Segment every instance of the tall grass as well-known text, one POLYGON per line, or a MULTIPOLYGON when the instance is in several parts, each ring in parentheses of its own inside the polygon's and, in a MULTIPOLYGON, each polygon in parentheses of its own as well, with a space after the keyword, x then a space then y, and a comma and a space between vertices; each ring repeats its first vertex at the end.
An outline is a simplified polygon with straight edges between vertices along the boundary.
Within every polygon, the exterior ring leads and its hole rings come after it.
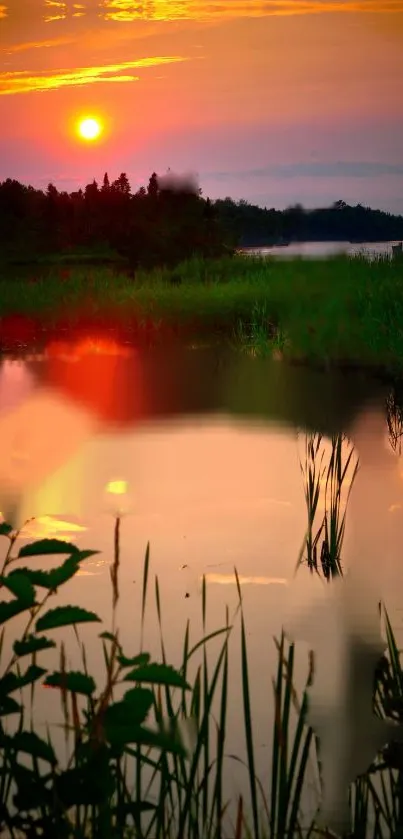
POLYGON ((319 362, 350 363, 400 369, 403 355, 403 294, 400 262, 389 260, 369 260, 341 256, 315 261, 294 260, 279 262, 250 257, 236 256, 219 260, 189 260, 173 269, 161 268, 150 272, 138 271, 134 278, 111 268, 53 269, 45 275, 33 271, 31 277, 7 279, 3 276, 0 306, 3 345, 8 341, 7 318, 18 315, 32 320, 39 336, 43 326, 49 332, 63 328, 71 332, 91 320, 92 326, 114 328, 118 332, 130 326, 134 342, 143 338, 157 342, 175 337, 190 343, 193 339, 223 340, 254 353, 280 353, 285 357, 319 362))
POLYGON ((307 514, 307 530, 304 547, 297 563, 305 561, 310 571, 321 571, 326 580, 343 575, 341 557, 345 528, 348 500, 358 469, 358 464, 353 447, 345 434, 333 435, 330 441, 330 455, 326 464, 325 440, 320 433, 305 434, 305 459, 300 465, 304 483, 304 491, 307 514), (324 511, 320 517, 320 502, 323 502, 324 511))

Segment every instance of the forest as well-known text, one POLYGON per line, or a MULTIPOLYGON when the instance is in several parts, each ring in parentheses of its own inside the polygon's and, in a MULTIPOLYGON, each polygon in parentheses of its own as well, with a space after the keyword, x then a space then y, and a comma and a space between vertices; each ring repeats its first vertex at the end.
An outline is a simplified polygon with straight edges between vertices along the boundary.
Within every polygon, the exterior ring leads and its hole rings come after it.
POLYGON ((212 258, 234 253, 238 247, 277 245, 301 241, 348 241, 355 242, 403 239, 403 217, 362 206, 350 206, 340 199, 328 208, 306 209, 298 204, 280 210, 259 207, 242 200, 204 198, 196 181, 171 175, 159 176, 153 172, 146 187, 142 186, 133 194, 127 174, 123 173, 113 182, 106 172, 100 184, 95 180, 75 192, 60 191, 51 182, 45 191, 9 178, 0 183, 0 249, 2 261, 18 264, 35 262, 54 255, 69 254, 101 262, 124 260, 134 269, 139 266, 148 269, 161 265, 171 266, 193 256, 212 258))

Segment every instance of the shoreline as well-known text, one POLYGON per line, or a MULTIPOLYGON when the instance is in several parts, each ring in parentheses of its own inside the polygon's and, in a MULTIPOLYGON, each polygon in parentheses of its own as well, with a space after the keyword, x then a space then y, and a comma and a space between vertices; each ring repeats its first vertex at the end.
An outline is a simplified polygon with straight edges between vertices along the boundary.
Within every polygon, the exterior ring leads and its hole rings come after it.
POLYGON ((342 256, 318 261, 291 260, 284 262, 241 257, 206 262, 196 259, 182 263, 175 270, 162 269, 140 273, 133 280, 105 269, 80 271, 57 271, 44 280, 38 277, 6 279, 0 285, 0 356, 20 356, 44 351, 47 344, 61 341, 67 343, 88 340, 118 343, 144 350, 152 347, 221 345, 257 356, 273 356, 294 364, 324 369, 361 370, 392 379, 403 374, 403 280, 401 260, 382 260, 371 263, 342 256))
MULTIPOLYGON (((293 355, 292 350, 284 352, 272 346, 271 351, 263 355, 252 347, 230 338, 217 335, 204 339, 200 337, 182 339, 172 334, 154 338, 147 331, 143 336, 144 340, 139 340, 139 334, 130 340, 129 335, 131 330, 126 328, 123 335, 117 324, 106 327, 101 322, 98 326, 95 322, 90 328, 79 326, 70 330, 56 325, 53 329, 41 328, 41 335, 37 335, 29 343, 17 342, 12 345, 4 345, 1 339, 1 318, 0 321, 0 360, 12 361, 35 360, 47 355, 66 356, 75 348, 84 354, 93 352, 98 355, 126 354, 135 351, 144 353, 166 349, 181 349, 185 352, 217 348, 241 356, 246 354, 258 358, 264 358, 293 367, 307 368, 319 372, 352 374, 361 373, 386 384, 392 384, 403 379, 403 359, 389 365, 356 359, 326 357, 322 358, 305 356, 296 350, 293 355)), ((271 343, 267 341, 268 349, 271 343)))

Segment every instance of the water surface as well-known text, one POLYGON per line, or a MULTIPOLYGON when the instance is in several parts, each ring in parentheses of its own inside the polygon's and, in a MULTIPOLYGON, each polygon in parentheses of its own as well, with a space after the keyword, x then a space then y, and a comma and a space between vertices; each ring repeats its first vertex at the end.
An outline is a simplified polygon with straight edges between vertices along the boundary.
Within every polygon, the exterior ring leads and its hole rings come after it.
POLYGON ((371 260, 383 256, 392 257, 392 246, 399 243, 396 241, 384 242, 354 243, 339 241, 330 241, 328 242, 323 241, 319 242, 306 242, 292 243, 288 245, 282 246, 247 248, 242 251, 248 254, 253 255, 269 256, 278 259, 291 259, 298 257, 313 259, 321 259, 333 256, 340 255, 358 256, 362 255, 371 260))
MULTIPOLYGON (((186 621, 190 619, 192 643, 201 638, 201 589, 203 574, 207 579, 208 630, 224 626, 226 604, 233 615, 237 604, 234 566, 240 575, 247 625, 259 775, 268 779, 271 745, 272 679, 277 663, 273 636, 280 636, 296 564, 306 529, 306 512, 300 462, 303 458, 306 433, 320 431, 329 442, 331 435, 345 431, 353 440, 362 464, 351 497, 346 538, 345 564, 358 563, 391 605, 395 627, 399 628, 399 591, 403 590, 401 554, 403 487, 397 438, 388 432, 385 410, 386 386, 362 373, 319 372, 270 360, 258 361, 216 349, 142 352, 99 344, 98 352, 74 346, 59 352, 55 347, 41 356, 17 361, 4 358, 0 361, 0 510, 14 514, 21 523, 30 516, 38 517, 23 532, 24 537, 56 535, 100 551, 58 595, 58 603, 75 603, 94 610, 109 626, 111 613, 110 566, 113 556, 114 516, 122 515, 122 547, 118 623, 123 646, 131 656, 139 650, 142 572, 146 543, 151 545, 151 577, 144 646, 159 660, 160 644, 154 599, 155 574, 160 582, 164 639, 169 661, 180 666, 186 621), (107 491, 119 482, 127 488, 122 496, 107 491)), ((229 711, 229 750, 243 755, 239 650, 235 640, 231 660, 231 701, 229 711)), ((101 679, 103 667, 96 626, 84 631, 92 671, 101 679)), ((298 572, 298 597, 307 603, 315 584, 305 567, 298 572)), ((228 769, 228 788, 242 791, 246 776, 232 763, 228 769)), ((44 720, 58 717, 57 705, 46 690, 39 712, 44 720)), ((299 646, 301 680, 306 673, 307 647, 299 646)), ((76 641, 65 638, 71 659, 78 666, 76 641)), ((212 641, 208 651, 213 661, 220 644, 212 641)))

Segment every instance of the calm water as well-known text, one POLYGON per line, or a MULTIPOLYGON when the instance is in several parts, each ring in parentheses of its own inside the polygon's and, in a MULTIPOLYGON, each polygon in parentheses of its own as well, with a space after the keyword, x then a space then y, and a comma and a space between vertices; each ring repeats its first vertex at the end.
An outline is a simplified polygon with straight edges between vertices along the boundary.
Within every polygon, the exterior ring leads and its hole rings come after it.
MULTIPOLYGON (((403 495, 402 464, 384 414, 385 386, 361 374, 320 373, 271 361, 256 361, 216 350, 140 353, 100 343, 90 351, 85 346, 52 350, 40 357, 17 361, 0 360, 0 511, 15 510, 20 522, 33 515, 38 518, 25 529, 24 536, 59 536, 100 551, 58 595, 58 603, 74 603, 95 610, 110 627, 111 601, 109 570, 112 557, 114 514, 122 513, 122 550, 118 623, 124 648, 130 656, 138 652, 143 559, 148 539, 151 546, 151 581, 144 647, 159 659, 160 653, 154 598, 154 574, 160 581, 165 645, 170 662, 180 665, 185 624, 190 618, 192 643, 201 637, 201 579, 207 577, 209 631, 224 625, 226 603, 233 614, 237 602, 233 571, 236 566, 242 583, 247 624, 259 775, 268 778, 271 742, 271 678, 278 663, 272 636, 279 635, 286 610, 297 590, 300 605, 309 603, 315 585, 304 567, 298 573, 297 589, 291 581, 307 523, 299 458, 304 456, 305 431, 320 430, 326 437, 343 430, 353 438, 362 465, 351 496, 344 559, 346 566, 364 564, 365 572, 386 599, 399 634, 403 569, 401 558, 403 495), (127 481, 128 491, 119 499, 106 490, 112 481, 127 481)), ((244 754, 241 719, 239 647, 233 648, 228 751, 244 754)), ((92 672, 99 676, 103 671, 97 631, 85 630, 92 672)), ((58 705, 52 691, 43 691, 38 714, 49 720, 58 720, 58 705)), ((228 765, 228 788, 242 792, 246 777, 236 764, 228 765)), ((299 673, 305 676, 307 646, 301 643, 299 673)), ((67 648, 72 662, 79 666, 73 633, 67 648)), ((219 645, 213 641, 208 651, 214 660, 219 645)))
POLYGON ((297 257, 307 258, 311 259, 328 257, 340 254, 346 254, 351 256, 364 255, 369 259, 373 259, 379 256, 392 256, 392 246, 398 244, 397 240, 388 242, 377 242, 353 244, 349 242, 309 242, 295 243, 284 246, 249 248, 245 250, 245 254, 267 256, 278 258, 289 259, 297 257))

